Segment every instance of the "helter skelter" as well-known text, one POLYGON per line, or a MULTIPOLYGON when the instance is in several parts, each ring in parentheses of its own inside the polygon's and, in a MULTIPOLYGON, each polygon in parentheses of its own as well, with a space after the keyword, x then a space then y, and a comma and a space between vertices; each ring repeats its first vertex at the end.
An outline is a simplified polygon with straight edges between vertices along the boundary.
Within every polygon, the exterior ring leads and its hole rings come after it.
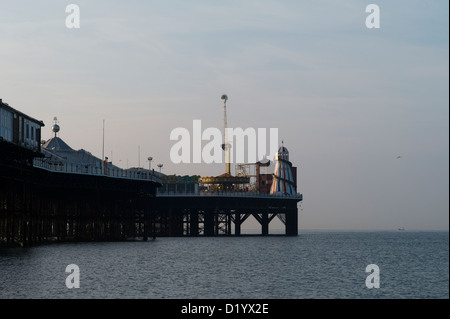
POLYGON ((292 164, 289 160, 289 153, 286 147, 285 148, 282 141, 282 146, 278 150, 278 151, 275 155, 274 162, 275 160, 275 168, 273 176, 273 180, 272 185, 270 190, 270 194, 296 195, 296 187, 293 176, 292 171, 292 164))

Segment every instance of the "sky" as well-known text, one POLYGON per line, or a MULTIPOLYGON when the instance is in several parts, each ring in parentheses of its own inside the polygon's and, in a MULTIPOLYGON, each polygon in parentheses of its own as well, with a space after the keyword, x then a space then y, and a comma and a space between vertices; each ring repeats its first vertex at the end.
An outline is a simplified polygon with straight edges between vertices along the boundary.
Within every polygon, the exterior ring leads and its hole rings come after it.
MULTIPOLYGON (((299 229, 368 230, 394 230, 400 227, 410 230, 449 230, 449 2, 443 0, 409 1, 314 0, 164 1, 98 1, 23 0, 0 2, 0 98, 11 106, 45 123, 42 139, 51 139, 53 118, 57 116, 61 129, 59 136, 74 149, 84 149, 101 158, 103 149, 103 120, 105 133, 104 152, 114 164, 124 168, 150 165, 146 158, 153 157, 152 168, 161 163, 165 174, 213 176, 224 173, 224 164, 172 163, 169 153, 176 141, 170 140, 170 132, 179 126, 192 131, 193 120, 201 120, 202 128, 214 127, 222 129, 222 94, 228 94, 227 117, 229 127, 278 129, 279 141, 289 150, 291 163, 298 168, 298 190, 305 198, 299 206, 299 229), (80 28, 66 28, 66 5, 77 4, 80 9, 80 28), (368 4, 379 5, 380 28, 366 28, 366 18, 370 15, 365 9, 368 4)), ((262 172, 272 173, 273 165, 262 172)))

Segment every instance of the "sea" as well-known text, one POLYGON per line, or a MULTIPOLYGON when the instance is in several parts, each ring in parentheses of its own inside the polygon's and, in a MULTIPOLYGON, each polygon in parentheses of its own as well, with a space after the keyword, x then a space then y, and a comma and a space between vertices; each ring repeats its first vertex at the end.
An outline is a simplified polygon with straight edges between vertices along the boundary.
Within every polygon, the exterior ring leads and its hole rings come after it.
POLYGON ((197 237, 162 237, 147 241, 60 243, 47 244, 26 248, 0 248, 0 299, 181 299, 197 300, 208 299, 436 299, 449 299, 449 231, 300 231, 298 236, 290 237, 283 236, 197 237))

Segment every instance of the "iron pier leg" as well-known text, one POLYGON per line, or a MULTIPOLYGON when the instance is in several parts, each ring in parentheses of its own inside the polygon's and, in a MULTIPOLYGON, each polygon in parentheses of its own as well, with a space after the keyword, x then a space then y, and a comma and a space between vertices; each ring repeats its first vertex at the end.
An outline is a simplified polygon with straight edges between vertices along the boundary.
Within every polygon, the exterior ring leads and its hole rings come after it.
POLYGON ((268 212, 263 212, 262 215, 262 219, 261 223, 262 229, 262 234, 263 236, 267 236, 269 233, 269 223, 268 212))
POLYGON ((194 210, 191 210, 190 215, 191 219, 190 220, 190 234, 188 235, 194 236, 198 236, 199 232, 199 224, 198 226, 199 220, 198 212, 196 209, 192 209, 194 210))
POLYGON ((235 212, 235 217, 234 221, 235 227, 235 235, 237 236, 241 235, 241 223, 240 212, 235 212))
POLYGON ((207 236, 214 236, 214 217, 215 215, 214 210, 210 210, 205 210, 204 221, 204 235, 207 236))
POLYGON ((297 207, 293 207, 286 210, 286 235, 289 236, 297 236, 298 234, 298 211, 297 207))

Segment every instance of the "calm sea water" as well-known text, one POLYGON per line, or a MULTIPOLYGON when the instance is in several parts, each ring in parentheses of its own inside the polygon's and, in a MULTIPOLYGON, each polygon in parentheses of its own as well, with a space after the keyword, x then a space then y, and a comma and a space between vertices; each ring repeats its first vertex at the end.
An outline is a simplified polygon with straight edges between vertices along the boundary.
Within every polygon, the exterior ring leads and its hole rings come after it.
POLYGON ((271 236, 267 237, 240 237, 158 238, 154 241, 142 242, 84 243, 56 244, 27 248, 0 249, 0 298, 156 298, 194 299, 239 298, 261 299, 384 298, 394 299, 403 298, 449 298, 449 232, 349 232, 301 231, 298 237, 271 236), (66 267, 69 263, 78 265, 80 272, 80 288, 68 289, 66 285, 66 267), (380 288, 367 289, 366 284, 366 267, 370 264, 376 264, 380 271, 380 288))

